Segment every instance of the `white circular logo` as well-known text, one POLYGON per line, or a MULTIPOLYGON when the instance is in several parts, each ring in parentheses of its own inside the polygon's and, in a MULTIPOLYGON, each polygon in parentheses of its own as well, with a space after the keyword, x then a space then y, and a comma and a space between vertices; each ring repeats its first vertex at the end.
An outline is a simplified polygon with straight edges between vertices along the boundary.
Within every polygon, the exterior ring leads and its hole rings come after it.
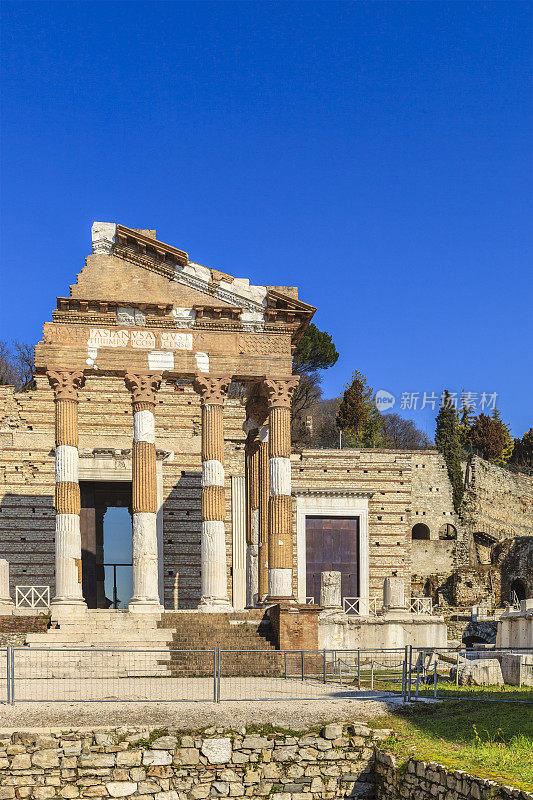
POLYGON ((375 404, 377 408, 380 412, 386 411, 394 406, 396 399, 394 395, 389 392, 385 390, 377 390, 375 397, 375 404))

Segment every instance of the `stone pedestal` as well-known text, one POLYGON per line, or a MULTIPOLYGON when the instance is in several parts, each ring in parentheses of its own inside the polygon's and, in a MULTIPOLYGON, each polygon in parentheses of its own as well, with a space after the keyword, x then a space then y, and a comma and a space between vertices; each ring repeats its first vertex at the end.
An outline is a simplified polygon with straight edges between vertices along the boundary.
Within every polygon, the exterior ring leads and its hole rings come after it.
POLYGON ((47 375, 55 396, 55 503, 56 517, 55 540, 56 593, 51 603, 51 616, 54 621, 86 612, 87 607, 83 597, 82 584, 82 555, 80 525, 80 494, 78 472, 79 455, 78 450, 78 392, 84 385, 85 379, 82 371, 71 372, 49 371, 47 375))
POLYGON ((405 597, 404 580, 400 577, 393 576, 385 578, 383 589, 383 613, 387 616, 409 616, 406 604, 405 597))
POLYGON ((225 527, 225 475, 223 463, 224 442, 223 437, 223 404, 231 378, 199 374, 194 379, 193 387, 200 396, 202 413, 202 495, 201 518, 202 522, 201 543, 201 572, 202 592, 199 609, 208 612, 227 612, 232 610, 228 597, 225 527))
POLYGON ((156 472, 155 423, 154 417, 155 395, 160 385, 162 377, 160 373, 137 375, 127 373, 124 381, 131 394, 133 413, 132 495, 133 539, 133 595, 128 607, 129 611, 136 613, 159 613, 163 610, 159 596, 157 527, 156 523, 157 503, 156 472))
POLYGON ((0 616, 5 616, 12 615, 14 610, 14 603, 10 596, 9 575, 9 562, 4 559, 0 559, 0 616))
POLYGON ((341 571, 323 571, 321 577, 320 604, 325 611, 338 611, 342 610, 341 586, 341 571))

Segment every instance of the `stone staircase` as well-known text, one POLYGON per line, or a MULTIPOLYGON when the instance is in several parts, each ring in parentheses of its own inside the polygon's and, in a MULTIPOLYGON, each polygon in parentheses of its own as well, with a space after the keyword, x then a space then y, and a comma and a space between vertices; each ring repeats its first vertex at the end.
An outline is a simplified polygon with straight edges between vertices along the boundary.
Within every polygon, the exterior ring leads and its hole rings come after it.
POLYGON ((28 662, 28 670, 34 678, 41 672, 43 676, 56 678, 71 677, 74 670, 85 677, 132 677, 136 675, 163 676, 168 675, 167 663, 170 658, 169 647, 172 640, 172 631, 157 627, 161 614, 133 614, 125 610, 90 610, 83 615, 50 628, 45 633, 29 633, 26 637, 26 644, 34 653, 28 662))
POLYGON ((171 657, 167 665, 173 675, 196 676, 212 674, 213 666, 213 649, 218 647, 223 651, 222 655, 221 670, 225 676, 276 675, 281 674, 281 654, 276 649, 270 620, 263 610, 258 609, 239 613, 223 613, 209 614, 197 612, 167 612, 163 614, 158 627, 172 632, 171 657))

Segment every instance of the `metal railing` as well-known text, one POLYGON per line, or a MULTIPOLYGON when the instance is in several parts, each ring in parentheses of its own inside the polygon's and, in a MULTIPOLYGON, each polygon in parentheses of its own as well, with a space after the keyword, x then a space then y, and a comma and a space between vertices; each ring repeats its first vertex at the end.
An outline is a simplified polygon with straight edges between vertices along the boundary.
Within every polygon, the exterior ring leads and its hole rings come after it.
MULTIPOLYGON (((282 700, 383 699, 394 702, 436 698, 520 701, 533 702, 533 649, 489 648, 417 648, 410 645, 396 648, 337 650, 230 650, 217 648, 206 650, 56 648, 9 646, 0 650, 0 702, 83 702, 96 701, 135 702, 250 701, 282 700), (489 658, 499 661, 503 677, 524 686, 469 686, 469 673, 477 660, 489 658), (506 663, 511 652, 514 664, 506 663)), ((480 674, 487 667, 480 663, 480 674)))
POLYGON ((50 586, 21 586, 17 585, 15 588, 15 608, 46 609, 50 607, 50 586))

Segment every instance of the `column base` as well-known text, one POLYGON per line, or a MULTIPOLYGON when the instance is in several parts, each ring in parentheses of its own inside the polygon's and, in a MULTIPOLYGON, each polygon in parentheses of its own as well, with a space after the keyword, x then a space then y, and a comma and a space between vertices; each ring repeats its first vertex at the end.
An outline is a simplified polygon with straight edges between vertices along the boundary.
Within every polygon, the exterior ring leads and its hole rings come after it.
POLYGON ((0 600, 0 616, 10 616, 14 614, 14 610, 15 606, 12 600, 0 600))
POLYGON ((205 613, 232 613, 234 610, 228 599, 204 598, 201 599, 198 605, 198 611, 205 613))
POLYGON ((144 599, 132 599, 128 606, 128 611, 132 613, 151 614, 160 614, 165 610, 158 600, 156 601, 152 601, 144 599))
POLYGON ((68 599, 53 599, 50 605, 51 617, 51 622, 67 622, 73 619, 84 616, 87 611, 87 606, 84 600, 68 599))

